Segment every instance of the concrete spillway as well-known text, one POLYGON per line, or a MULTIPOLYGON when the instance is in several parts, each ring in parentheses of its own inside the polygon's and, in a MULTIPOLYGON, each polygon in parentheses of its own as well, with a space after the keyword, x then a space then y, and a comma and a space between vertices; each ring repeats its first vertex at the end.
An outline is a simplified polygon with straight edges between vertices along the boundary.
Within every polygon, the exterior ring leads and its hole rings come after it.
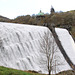
POLYGON ((52 32, 56 42, 59 48, 65 59, 69 65, 72 69, 73 70, 75 70, 75 61, 74 58, 75 60, 74 54, 75 56, 75 44, 71 36, 70 37, 68 30, 67 32, 66 29, 65 29, 64 28, 62 33, 61 29, 57 28, 58 29, 53 30, 55 29, 52 29, 52 32), (64 40, 63 37, 62 36, 64 36, 64 40), (65 30, 66 31, 66 32, 65 34, 65 30), (55 32, 55 30, 56 30, 56 31, 55 32), (59 31, 60 31, 60 32, 59 33, 59 31), (67 37, 66 38, 66 36, 67 36, 67 37))
MULTIPOLYGON (((51 31, 46 27, 36 26, 27 25, 19 24, 8 23, 4 23, 0 22, 0 66, 3 66, 16 69, 25 70, 32 70, 39 71, 43 73, 47 73, 48 72, 47 69, 47 65, 44 63, 41 62, 44 60, 46 61, 47 59, 43 53, 44 52, 40 52, 42 51, 46 48, 46 44, 45 42, 46 40, 50 41, 54 39, 53 38, 51 31), (45 39, 46 38, 48 39, 45 39)), ((72 51, 74 55, 75 54, 74 49, 75 51, 74 44, 73 40, 69 34, 66 33, 68 33, 66 29, 65 31, 62 29, 56 29, 57 34, 62 44, 65 49, 66 52, 70 58, 73 63, 75 61, 74 56, 73 54, 71 57, 71 53, 72 51), (65 44, 62 37, 64 37, 65 36, 70 40, 67 42, 71 44, 71 48, 74 48, 70 50, 68 51, 68 50, 66 51, 66 49, 71 49, 70 48, 70 47, 66 45, 65 47, 63 44, 65 44), (61 38, 60 35, 61 33, 58 32, 64 32, 65 34, 66 35, 61 35, 61 38), (71 38, 68 38, 69 37, 71 38), (70 54, 69 52, 70 51, 70 54)), ((55 55, 58 58, 53 59, 57 61, 56 63, 58 64, 58 63, 61 65, 56 66, 56 72, 55 69, 53 69, 53 73, 55 72, 59 73, 58 72, 66 70, 70 70, 72 69, 66 61, 58 47, 56 43, 55 41, 55 47, 57 47, 57 51, 55 55)), ((48 45, 47 47, 49 47, 48 45)))
POLYGON ((69 32, 65 29, 64 28, 62 33, 61 29, 57 28, 59 29, 56 29, 56 32, 59 38, 58 39, 60 40, 63 47, 63 48, 70 59, 73 64, 75 65, 75 56, 74 58, 75 54, 75 45, 74 41, 71 36, 70 34, 69 36, 69 32), (60 31, 60 32, 57 31, 61 30, 60 31), (64 40, 63 37, 62 36, 64 36, 64 40), (66 32, 66 33, 65 34, 65 32, 66 32), (68 47, 68 48, 67 49, 67 47, 68 47))

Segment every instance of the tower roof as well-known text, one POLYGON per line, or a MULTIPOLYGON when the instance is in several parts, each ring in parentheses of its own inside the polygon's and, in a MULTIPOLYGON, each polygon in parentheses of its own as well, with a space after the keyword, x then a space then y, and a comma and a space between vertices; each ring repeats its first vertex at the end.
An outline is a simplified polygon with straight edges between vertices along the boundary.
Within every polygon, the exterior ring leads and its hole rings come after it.
POLYGON ((43 16, 44 14, 45 13, 41 12, 41 9, 40 12, 36 15, 39 16, 43 16))

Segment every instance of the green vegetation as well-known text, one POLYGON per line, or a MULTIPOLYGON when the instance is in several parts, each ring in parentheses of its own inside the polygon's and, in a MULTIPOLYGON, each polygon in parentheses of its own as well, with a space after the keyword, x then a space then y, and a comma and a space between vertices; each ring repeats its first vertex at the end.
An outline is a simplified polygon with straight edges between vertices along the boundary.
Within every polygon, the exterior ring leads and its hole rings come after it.
MULTIPOLYGON (((44 19, 40 21, 39 25, 42 25, 43 23, 50 23, 51 24, 51 23, 54 23, 56 26, 59 26, 59 25, 72 25, 75 26, 75 11, 68 11, 68 12, 57 12, 52 14, 44 14, 45 17, 44 17, 44 19), (41 23, 42 23, 42 24, 41 23)), ((18 16, 18 17, 12 20, 10 20, 10 22, 14 22, 14 23, 23 23, 23 24, 30 24, 30 25, 35 24, 38 25, 38 22, 36 17, 37 15, 32 15, 31 17, 30 15, 26 15, 26 16, 18 16)))
POLYGON ((0 66, 0 75, 32 75, 32 74, 19 70, 8 68, 6 68, 2 66, 0 66))
MULTIPOLYGON (((57 26, 64 25, 71 25, 75 26, 75 10, 71 10, 73 11, 63 12, 58 12, 51 14, 44 14, 45 18, 44 16, 44 19, 40 21, 39 25, 41 25, 41 21, 42 21, 42 25, 44 23, 51 23, 49 24, 53 23, 57 26)), ((0 21, 3 22, 5 21, 8 22, 6 21, 10 22, 24 24, 28 24, 33 25, 31 24, 35 25, 34 24, 38 25, 38 22, 36 18, 37 15, 33 14, 32 16, 28 15, 19 16, 14 19, 10 19, 10 21, 8 18, 0 16, 0 21)))
POLYGON ((14 69, 8 68, 1 66, 0 67, 0 75, 46 75, 44 74, 40 74, 34 71, 23 71, 14 69), (34 72, 35 72, 35 73, 34 74, 34 72))
MULTIPOLYGON (((40 74, 34 71, 23 71, 14 69, 8 68, 1 66, 0 67, 0 75, 47 75, 45 74, 40 74)), ((64 71, 57 74, 55 75, 75 75, 75 71, 69 70, 68 71, 64 71)))

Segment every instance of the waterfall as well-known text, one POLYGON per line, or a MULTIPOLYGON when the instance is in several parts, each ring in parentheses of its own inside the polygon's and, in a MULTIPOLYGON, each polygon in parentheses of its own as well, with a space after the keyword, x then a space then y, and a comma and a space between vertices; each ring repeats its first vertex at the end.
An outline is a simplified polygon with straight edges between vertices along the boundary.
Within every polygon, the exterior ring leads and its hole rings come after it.
MULTIPOLYGON (((43 53, 41 51, 45 46, 45 38, 49 38, 46 40, 50 41, 49 40, 53 39, 51 31, 47 28, 42 26, 35 26, 20 24, 6 23, 0 22, 0 66, 3 66, 16 69, 23 70, 30 70, 41 71, 43 73, 47 73, 47 68, 46 64, 45 64, 41 62, 43 60, 41 59, 47 60, 43 53)), ((57 72, 59 72, 65 70, 71 69, 70 67, 65 60, 59 49, 57 49, 58 51, 59 52, 55 54, 58 55, 59 59, 59 62, 60 60, 62 64, 63 62, 63 64, 57 66, 56 69, 57 67, 57 72)))
POLYGON ((41 42, 42 44, 42 39, 44 38, 45 34, 45 33, 49 32, 52 33, 45 27, 40 27, 36 26, 24 25, 20 24, 22 25, 17 24, 7 23, 0 23, 0 66, 3 66, 17 69, 24 70, 30 70, 41 71, 39 70, 43 71, 44 70, 43 65, 42 66, 40 61, 42 58, 42 54, 41 56, 40 50, 42 49, 40 45, 41 42))
POLYGON ((66 53, 67 53, 68 57, 70 58, 74 65, 75 63, 75 55, 74 57, 75 53, 75 45, 74 41, 72 37, 66 29, 57 28, 56 31, 58 35, 59 39, 62 43, 63 47, 64 48, 66 53), (64 35, 64 40, 63 38, 64 35), (60 31, 60 32, 59 33, 59 31, 60 31))

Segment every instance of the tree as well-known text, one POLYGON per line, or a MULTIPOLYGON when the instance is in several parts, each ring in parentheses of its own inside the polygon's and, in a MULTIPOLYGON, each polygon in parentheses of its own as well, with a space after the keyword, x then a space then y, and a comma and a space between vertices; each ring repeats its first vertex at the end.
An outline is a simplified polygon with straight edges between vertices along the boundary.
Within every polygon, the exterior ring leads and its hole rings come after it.
POLYGON ((27 16, 19 16, 13 20, 13 22, 18 23, 24 24, 28 24, 29 21, 31 17, 30 15, 25 15, 27 16))
POLYGON ((33 25, 37 24, 36 23, 36 19, 31 17, 28 22, 28 24, 33 25))
POLYGON ((64 18, 64 24, 67 25, 72 25, 73 23, 73 17, 74 15, 70 13, 66 12, 68 13, 63 14, 65 15, 64 18))
POLYGON ((44 42, 40 44, 42 48, 41 53, 43 53, 43 57, 44 56, 42 60, 40 61, 45 64, 46 64, 46 67, 49 75, 51 75, 51 72, 54 71, 55 71, 56 74, 56 68, 57 66, 63 64, 60 62, 59 61, 60 58, 57 53, 58 51, 57 46, 54 39, 52 35, 52 33, 48 32, 46 33, 45 34, 44 39, 41 41, 44 42), (47 38, 47 36, 48 36, 48 37, 47 38))

